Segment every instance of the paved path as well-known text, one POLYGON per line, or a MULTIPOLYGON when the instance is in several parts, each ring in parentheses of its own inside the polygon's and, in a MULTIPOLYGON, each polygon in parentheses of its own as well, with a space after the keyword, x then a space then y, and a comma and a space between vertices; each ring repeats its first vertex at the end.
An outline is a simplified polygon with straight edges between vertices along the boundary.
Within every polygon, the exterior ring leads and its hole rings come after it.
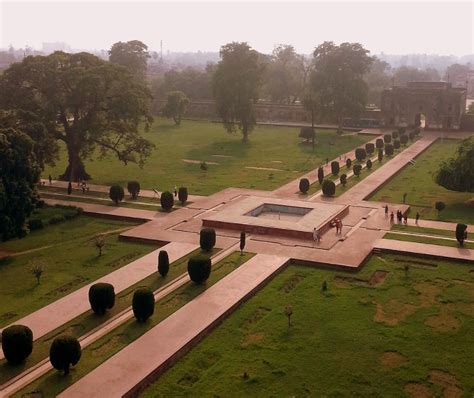
MULTIPOLYGON (((14 324, 21 324, 29 327, 33 331, 33 335, 35 340, 66 323, 90 309, 88 294, 89 289, 92 284, 100 282, 104 282, 111 283, 114 287, 117 294, 155 272, 156 272, 158 254, 159 250, 167 250, 171 263, 200 247, 195 244, 173 242, 165 246, 148 254, 141 258, 99 279, 40 309, 25 317, 14 322, 14 324)), ((3 358, 3 352, 0 352, 0 359, 3 358)))
POLYGON ((140 384, 146 380, 146 384, 150 383, 169 362, 179 357, 189 348, 194 345, 214 327, 240 303, 252 294, 273 275, 288 263, 289 258, 270 255, 257 255, 231 273, 153 328, 60 394, 59 397, 72 398, 76 397, 87 398, 119 397, 140 390, 140 384))
POLYGON ((455 261, 463 261, 474 262, 474 250, 463 248, 450 247, 430 244, 411 242, 388 239, 380 239, 374 243, 374 249, 384 251, 410 255, 411 254, 419 256, 429 256, 442 258, 455 261))
POLYGON ((356 203, 365 199, 391 178, 410 162, 409 161, 417 156, 429 147, 437 138, 436 136, 432 135, 427 137, 424 136, 401 152, 391 160, 368 176, 342 195, 337 198, 337 201, 343 203, 356 203))

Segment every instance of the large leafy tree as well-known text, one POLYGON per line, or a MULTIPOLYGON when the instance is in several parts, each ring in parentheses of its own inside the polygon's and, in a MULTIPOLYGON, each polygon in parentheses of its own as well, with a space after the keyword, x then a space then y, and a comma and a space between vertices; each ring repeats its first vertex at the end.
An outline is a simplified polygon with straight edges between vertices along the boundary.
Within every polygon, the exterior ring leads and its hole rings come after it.
POLYGON ((413 67, 404 65, 394 70, 393 79, 395 85, 404 86, 411 82, 418 81, 440 81, 440 76, 437 70, 433 68, 420 69, 413 67))
POLYGON ((35 190, 35 186, 38 182, 40 171, 34 152, 34 143, 28 135, 20 131, 13 128, 0 128, 0 240, 6 240, 15 237, 23 237, 26 233, 26 228, 25 223, 34 208, 37 197, 35 190))
POLYGON ((462 141, 457 150, 456 156, 442 163, 435 177, 436 182, 447 189, 456 191, 467 192, 474 192, 474 138, 472 137, 462 141))
POLYGON ((371 104, 375 104, 380 107, 381 95, 382 91, 390 87, 391 81, 391 77, 389 73, 390 69, 390 65, 386 62, 381 60, 376 57, 373 57, 373 62, 371 66, 369 71, 365 77, 369 90, 368 95, 368 99, 371 104))
POLYGON ((128 69, 130 73, 140 78, 144 78, 147 70, 147 62, 149 57, 148 48, 143 42, 136 40, 125 42, 118 42, 114 44, 109 51, 109 61, 115 64, 121 65, 128 69))
POLYGON ((336 119, 341 132, 343 117, 357 117, 364 111, 368 94, 368 87, 363 76, 369 71, 372 60, 365 48, 360 43, 343 43, 338 46, 331 42, 324 42, 313 51, 313 66, 310 79, 310 89, 313 93, 312 98, 319 104, 318 111, 322 117, 336 119))
POLYGON ((189 101, 187 97, 183 92, 179 91, 175 91, 168 93, 167 101, 163 109, 163 115, 168 118, 172 118, 177 126, 181 123, 181 119, 185 112, 189 101))
POLYGON ((221 47, 220 54, 221 60, 217 65, 213 78, 213 92, 216 103, 217 112, 223 122, 224 126, 229 133, 233 133, 239 130, 242 134, 243 138, 243 142, 247 142, 249 133, 251 132, 256 122, 254 108, 254 104, 258 99, 263 67, 259 60, 259 54, 254 50, 245 42, 232 42, 221 47))
POLYGON ((100 59, 93 55, 86 53, 69 54, 61 52, 57 52, 48 56, 30 56, 6 70, 0 80, 0 108, 11 110, 20 110, 34 114, 47 130, 50 137, 63 142, 66 146, 68 155, 68 166, 61 179, 73 181, 90 178, 85 169, 83 160, 92 156, 97 149, 100 156, 111 153, 124 163, 137 162, 141 167, 154 146, 139 134, 138 128, 142 121, 147 129, 152 120, 148 110, 151 96, 144 83, 134 78, 125 68, 100 59))

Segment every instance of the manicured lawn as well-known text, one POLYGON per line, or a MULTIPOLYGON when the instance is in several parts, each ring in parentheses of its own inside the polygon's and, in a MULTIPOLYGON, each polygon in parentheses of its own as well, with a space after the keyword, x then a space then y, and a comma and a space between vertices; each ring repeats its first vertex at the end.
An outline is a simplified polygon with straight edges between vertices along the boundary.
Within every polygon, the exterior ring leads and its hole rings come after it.
MULTIPOLYGON (((430 237, 419 236, 413 235, 405 235, 393 233, 389 233, 385 234, 383 238, 388 239, 403 241, 422 243, 437 245, 451 247, 460 247, 458 242, 455 240, 450 240, 438 238, 436 236, 430 237)), ((469 242, 465 242, 463 247, 469 249, 474 249, 474 243, 469 242)))
MULTIPOLYGON (((187 186, 190 194, 207 195, 229 187, 255 188, 269 190, 274 189, 295 178, 300 174, 318 166, 327 158, 331 159, 370 140, 371 136, 339 136, 333 131, 318 130, 316 150, 314 154, 310 145, 301 144, 298 135, 299 129, 287 127, 257 126, 250 136, 250 143, 246 145, 241 143, 241 136, 226 133, 221 124, 202 121, 192 121, 184 120, 180 126, 176 126, 167 120, 157 118, 151 130, 142 134, 157 146, 142 170, 135 164, 124 165, 112 157, 86 162, 86 168, 93 178, 92 183, 108 185, 118 182, 124 186, 131 180, 138 180, 143 188, 165 190, 172 190, 175 184, 179 186, 187 186), (208 171, 201 170, 199 164, 186 163, 183 159, 194 161, 207 161, 208 171), (276 170, 249 169, 245 167, 257 167, 276 170)), ((65 150, 55 168, 46 168, 43 174, 44 179, 50 174, 55 178, 64 172, 66 164, 65 150)))
POLYGON ((383 258, 372 257, 359 274, 350 274, 294 265, 279 274, 265 287, 226 320, 196 347, 168 371, 144 393, 143 397, 247 396, 251 397, 276 396, 374 397, 439 396, 472 396, 474 392, 474 335, 474 267, 465 264, 388 255, 383 258), (283 311, 290 304, 293 310, 291 328, 283 311), (381 273, 374 275, 375 271, 386 271, 385 280, 381 281, 381 273), (327 280, 328 290, 324 293, 320 287, 327 280), (408 274, 404 271, 405 263, 409 265, 408 274))
POLYGON ((63 375, 55 370, 51 371, 13 396, 21 397, 34 391, 38 391, 42 396, 53 397, 81 378, 119 351, 135 340, 170 315, 248 260, 254 255, 247 253, 242 254, 235 252, 213 265, 211 275, 205 284, 199 285, 189 282, 174 291, 156 303, 153 316, 145 323, 138 323, 134 318, 115 329, 110 333, 90 345, 83 350, 80 362, 73 368, 68 376, 63 375))
POLYGON ((118 242, 118 231, 137 225, 126 222, 100 219, 84 216, 79 217, 59 224, 49 225, 43 229, 32 232, 24 239, 8 241, 0 244, 0 251, 14 253, 27 252, 27 253, 10 257, 0 261, 0 326, 4 326, 50 303, 92 281, 123 266, 153 250, 155 246, 126 242, 118 242), (107 236, 103 255, 99 257, 94 242, 96 234, 110 232, 107 236), (39 284, 29 270, 33 263, 41 263, 45 268, 39 284))
POLYGON ((434 180, 434 176, 441 162, 453 156, 460 142, 455 140, 439 140, 416 158, 416 164, 407 166, 398 174, 373 195, 370 200, 392 203, 402 203, 404 193, 407 193, 406 203, 410 204, 411 208, 410 216, 414 217, 418 210, 423 219, 450 221, 470 224, 474 223, 474 210, 465 206, 464 202, 472 197, 473 193, 467 193, 450 191, 436 184, 434 180), (447 207, 438 214, 434 207, 436 201, 444 201, 447 207))

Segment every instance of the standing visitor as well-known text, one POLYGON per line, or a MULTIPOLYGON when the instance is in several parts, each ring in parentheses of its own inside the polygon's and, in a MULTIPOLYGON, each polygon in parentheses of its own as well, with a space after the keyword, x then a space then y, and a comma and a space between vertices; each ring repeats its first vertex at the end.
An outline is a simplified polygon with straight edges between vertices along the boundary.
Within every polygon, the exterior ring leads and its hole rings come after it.
POLYGON ((176 198, 178 194, 178 190, 176 185, 174 185, 174 197, 176 198))
POLYGON ((49 185, 53 184, 52 183, 52 177, 50 173, 48 178, 49 182, 49 185))
POLYGON ((394 215, 393 210, 390 215, 390 223, 393 224, 394 224, 394 215))
POLYGON ((418 223, 420 216, 419 212, 416 213, 415 224, 418 225, 418 223))

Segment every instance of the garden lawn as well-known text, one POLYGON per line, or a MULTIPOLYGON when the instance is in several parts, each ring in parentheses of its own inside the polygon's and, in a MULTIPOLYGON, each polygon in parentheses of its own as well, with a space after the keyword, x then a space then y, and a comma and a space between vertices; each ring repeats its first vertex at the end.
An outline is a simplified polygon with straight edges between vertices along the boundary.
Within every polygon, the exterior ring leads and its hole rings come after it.
POLYGON ((422 219, 439 220, 465 223, 470 224, 474 223, 474 209, 465 206, 464 202, 473 197, 473 193, 450 191, 436 184, 434 176, 438 169, 441 162, 453 156, 460 142, 455 140, 438 140, 424 152, 416 158, 416 164, 407 166, 372 196, 369 200, 392 203, 403 203, 403 193, 407 193, 406 203, 411 206, 410 216, 414 217, 418 211, 422 219), (438 214, 434 207, 436 201, 441 201, 446 204, 446 208, 438 214))
POLYGON ((212 266, 212 271, 206 283, 199 285, 189 282, 164 297, 155 304, 154 314, 145 323, 139 323, 133 318, 84 349, 79 363, 71 369, 71 373, 67 377, 55 370, 49 372, 13 396, 18 397, 27 396, 33 392, 38 392, 45 397, 53 397, 84 376, 119 351, 124 348, 153 327, 234 270, 254 256, 248 253, 234 252, 212 266))
MULTIPOLYGON (((430 237, 425 236, 411 235, 400 234, 388 232, 388 233, 384 235, 384 239, 389 239, 403 241, 422 243, 444 246, 451 247, 460 247, 457 240, 451 239, 444 239, 439 237, 433 236, 428 236, 430 237)), ((463 247, 467 249, 474 249, 474 243, 470 242, 465 242, 463 247)))
MULTIPOLYGON (((93 178, 92 183, 107 185, 118 183, 124 186, 131 180, 139 181, 143 189, 173 190, 174 185, 187 187, 190 194, 208 195, 229 187, 253 188, 267 190, 274 189, 323 163, 326 158, 333 159, 339 155, 363 144, 373 137, 356 135, 340 136, 333 131, 318 130, 316 150, 312 152, 312 146, 301 143, 298 137, 299 129, 290 127, 256 126, 250 137, 249 144, 243 144, 239 134, 227 134, 220 123, 183 120, 180 126, 176 126, 170 121, 157 117, 149 132, 143 132, 143 136, 155 144, 155 148, 143 169, 132 163, 125 165, 111 156, 100 160, 86 161, 86 169, 93 178), (202 171, 199 163, 186 163, 183 159, 200 162, 207 161, 208 171, 202 171), (256 167, 265 169, 251 169, 245 167, 256 167)), ((65 148, 62 147, 61 155, 56 167, 44 169, 43 177, 47 178, 50 173, 54 179, 63 173, 67 163, 65 148)))
POLYGON ((143 397, 195 397, 220 396, 224 397, 303 396, 417 397, 424 396, 472 396, 474 392, 474 334, 474 267, 465 264, 388 255, 383 258, 373 256, 359 273, 343 273, 292 264, 246 303, 241 306, 197 346, 144 392, 143 397), (290 328, 283 309, 289 304, 293 310, 290 328), (325 293, 320 289, 324 280, 328 282, 328 289, 325 293))
POLYGON ((127 264, 156 248, 151 245, 118 241, 118 233, 137 224, 127 222, 99 219, 86 216, 79 216, 59 224, 49 225, 41 230, 34 231, 24 238, 0 243, 0 251, 12 253, 26 252, 0 261, 0 328, 68 294, 82 286, 127 264), (107 233, 104 253, 100 258, 94 243, 96 234, 107 233), (36 263, 43 264, 44 270, 39 285, 30 270, 31 265, 36 263))

